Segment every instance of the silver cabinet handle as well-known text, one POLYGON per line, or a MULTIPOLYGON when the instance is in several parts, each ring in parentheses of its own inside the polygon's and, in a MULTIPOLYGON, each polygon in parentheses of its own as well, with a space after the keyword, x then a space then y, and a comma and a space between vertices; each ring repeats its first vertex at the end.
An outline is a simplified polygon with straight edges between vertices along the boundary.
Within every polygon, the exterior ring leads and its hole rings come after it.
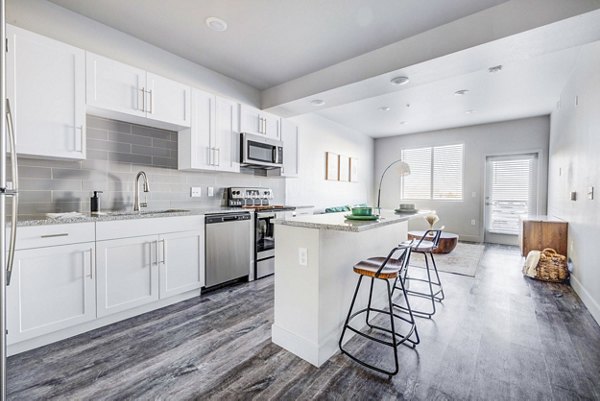
POLYGON ((153 114, 153 92, 152 90, 148 90, 147 92, 150 98, 149 101, 149 108, 148 112, 151 114, 153 114))
POLYGON ((84 252, 84 254, 88 254, 89 252, 89 260, 88 258, 89 266, 89 273, 88 275, 90 279, 93 279, 93 271, 94 267, 93 258, 93 251, 91 247, 90 249, 84 252))
POLYGON ((163 239, 161 242, 162 242, 162 259, 160 263, 165 264, 166 262, 166 253, 167 249, 166 244, 166 240, 163 239))
POLYGON ((141 111, 146 112, 146 92, 144 87, 143 86, 140 90, 142 94, 142 106, 141 111))
POLYGON ((47 238, 60 237, 64 237, 70 235, 67 233, 58 233, 56 234, 51 234, 41 235, 41 238, 47 238))
POLYGON ((220 148, 215 148, 216 156, 216 164, 214 165, 219 166, 220 166, 220 148))
POLYGON ((12 191, 8 193, 13 196, 12 203, 11 230, 9 239, 9 244, 6 269, 7 271, 7 285, 10 285, 11 277, 13 269, 16 243, 17 227, 18 205, 18 164, 16 148, 16 141, 10 104, 9 100, 6 98, 6 116, 7 126, 9 133, 9 138, 11 149, 11 164, 12 182, 13 186, 12 191))

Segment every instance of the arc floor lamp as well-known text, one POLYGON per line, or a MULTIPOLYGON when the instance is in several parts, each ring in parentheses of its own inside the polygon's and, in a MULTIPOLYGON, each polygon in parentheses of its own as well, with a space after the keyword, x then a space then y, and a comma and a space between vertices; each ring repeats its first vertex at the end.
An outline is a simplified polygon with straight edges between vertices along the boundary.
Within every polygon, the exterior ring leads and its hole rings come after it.
POLYGON ((391 167, 395 167, 395 170, 400 177, 408 176, 411 173, 409 165, 401 159, 398 159, 387 166, 383 172, 380 179, 379 183, 377 203, 377 208, 380 212, 381 189, 383 180, 385 175, 391 167))

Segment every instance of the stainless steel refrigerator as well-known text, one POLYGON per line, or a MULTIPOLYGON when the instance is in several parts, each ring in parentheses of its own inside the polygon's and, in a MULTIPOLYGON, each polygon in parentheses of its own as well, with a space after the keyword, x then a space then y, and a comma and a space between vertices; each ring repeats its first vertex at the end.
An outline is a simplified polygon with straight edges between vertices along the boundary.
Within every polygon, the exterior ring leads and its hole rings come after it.
POLYGON ((6 94, 6 7, 5 0, 0 0, 0 90, 1 94, 0 99, 0 220, 0 401, 6 400, 7 385, 6 376, 7 343, 6 338, 7 334, 6 317, 7 308, 6 301, 7 287, 10 283, 16 238, 18 207, 18 173, 15 143, 15 133, 13 128, 11 110, 6 94), (7 225, 7 207, 10 203, 11 210, 11 221, 7 225), (9 151, 10 167, 7 166, 7 153, 9 151))

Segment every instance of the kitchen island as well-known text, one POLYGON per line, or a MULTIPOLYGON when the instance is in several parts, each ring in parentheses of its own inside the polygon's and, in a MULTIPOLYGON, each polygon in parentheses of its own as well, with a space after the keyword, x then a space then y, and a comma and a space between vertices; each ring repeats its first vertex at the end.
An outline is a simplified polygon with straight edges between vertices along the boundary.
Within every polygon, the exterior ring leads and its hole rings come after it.
MULTIPOLYGON (((358 278, 351 268, 356 262, 374 256, 386 256, 393 247, 407 239, 408 220, 422 216, 426 211, 413 214, 397 214, 392 211, 382 210, 379 221, 351 221, 344 218, 347 212, 305 216, 275 220, 275 285, 274 320, 272 327, 272 341, 312 364, 319 367, 338 351, 338 342, 358 278)), ((384 283, 375 283, 374 305, 381 307, 386 303, 384 283)), ((368 285, 363 285, 357 299, 356 309, 366 304, 368 295, 368 285)), ((346 339, 352 338, 347 334, 346 339)))

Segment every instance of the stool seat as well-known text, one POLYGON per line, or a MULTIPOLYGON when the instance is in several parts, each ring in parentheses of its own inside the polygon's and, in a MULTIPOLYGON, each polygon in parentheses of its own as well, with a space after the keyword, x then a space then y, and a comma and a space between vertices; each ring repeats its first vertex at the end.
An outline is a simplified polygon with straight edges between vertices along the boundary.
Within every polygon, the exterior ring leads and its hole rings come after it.
MULTIPOLYGON (((376 272, 379 270, 382 264, 387 259, 384 257, 373 257, 366 260, 361 261, 354 265, 353 269, 355 273, 365 276, 371 277, 375 277, 376 272)), ((378 278, 385 279, 389 279, 396 278, 402 267, 402 262, 396 259, 390 259, 386 265, 379 274, 378 278)))
MULTIPOLYGON (((436 249, 434 242, 426 240, 423 240, 419 242, 412 245, 412 251, 414 252, 418 252, 422 253, 425 252, 429 253, 436 249)), ((405 244, 409 244, 410 241, 409 241, 401 243, 404 245, 405 244)))

